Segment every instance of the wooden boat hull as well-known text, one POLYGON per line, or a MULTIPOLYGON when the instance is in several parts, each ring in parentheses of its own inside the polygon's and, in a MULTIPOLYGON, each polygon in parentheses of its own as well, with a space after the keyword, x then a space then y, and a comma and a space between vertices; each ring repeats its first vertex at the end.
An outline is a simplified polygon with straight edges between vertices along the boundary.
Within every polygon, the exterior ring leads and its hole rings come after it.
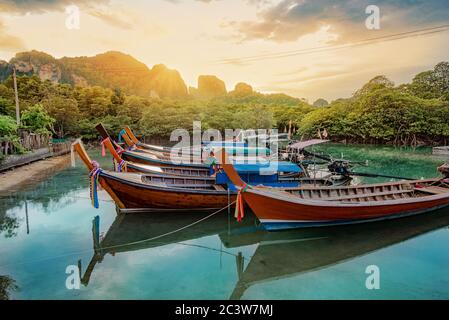
POLYGON ((299 199, 295 200, 284 197, 272 192, 254 189, 244 193, 244 199, 263 225, 266 230, 275 230, 308 227, 315 227, 346 224, 352 224, 391 219, 423 213, 445 207, 449 205, 449 194, 437 194, 421 198, 412 198, 396 200, 357 202, 309 201, 299 199))
POLYGON ((170 166, 162 167, 152 166, 141 164, 137 164, 129 162, 127 164, 127 172, 140 173, 156 174, 163 175, 169 175, 191 177, 210 177, 210 169, 195 168, 175 167, 168 167, 170 166))
MULTIPOLYGON (((126 179, 122 179, 116 175, 102 171, 100 175, 100 181, 102 185, 106 183, 113 193, 122 202, 122 209, 142 209, 142 211, 153 209, 187 210, 212 210, 222 208, 228 206, 228 194, 227 190, 220 190, 185 188, 161 186, 153 184, 146 184, 133 182, 126 179)), ((231 192, 229 197, 231 204, 235 199, 236 195, 231 192)))
POLYGON ((145 153, 144 152, 126 151, 121 154, 121 157, 125 160, 137 163, 156 166, 177 166, 189 168, 210 168, 207 165, 199 163, 175 163, 169 160, 161 159, 145 153))

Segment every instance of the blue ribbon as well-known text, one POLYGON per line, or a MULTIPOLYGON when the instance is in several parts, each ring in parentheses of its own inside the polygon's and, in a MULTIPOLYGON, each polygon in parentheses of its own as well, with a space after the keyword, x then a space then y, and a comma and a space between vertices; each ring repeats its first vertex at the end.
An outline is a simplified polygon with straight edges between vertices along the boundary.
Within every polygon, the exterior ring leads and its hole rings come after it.
POLYGON ((119 133, 118 136, 118 142, 122 142, 122 135, 127 133, 126 132, 123 128, 119 133))

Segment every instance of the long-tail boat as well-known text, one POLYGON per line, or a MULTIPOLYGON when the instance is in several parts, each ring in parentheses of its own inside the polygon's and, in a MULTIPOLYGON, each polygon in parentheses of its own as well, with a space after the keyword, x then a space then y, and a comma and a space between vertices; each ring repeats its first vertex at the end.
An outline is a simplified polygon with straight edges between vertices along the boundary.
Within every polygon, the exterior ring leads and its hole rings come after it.
POLYGON ((137 209, 147 211, 154 209, 161 210, 177 211, 188 210, 211 210, 223 208, 235 200, 235 194, 216 184, 215 179, 208 177, 184 177, 115 172, 100 169, 96 162, 91 161, 81 142, 75 142, 73 147, 89 170, 91 179, 91 196, 94 206, 98 207, 98 202, 96 194, 96 183, 98 182, 111 197, 121 211, 132 209, 137 209))
MULTIPOLYGON (((270 149, 263 147, 248 146, 246 143, 237 141, 226 141, 208 141, 202 143, 205 150, 213 150, 217 148, 224 148, 230 155, 257 156, 270 156, 270 149)), ((137 139, 132 130, 127 126, 120 132, 119 136, 123 138, 128 147, 132 147, 135 146, 140 149, 153 151, 154 152, 161 152, 168 156, 173 152, 178 153, 183 150, 185 154, 189 153, 200 152, 202 148, 182 148, 166 147, 146 144, 137 139)))
MULTIPOLYGON (((187 176, 171 174, 147 174, 109 171, 100 169, 98 164, 90 159, 81 142, 77 141, 72 146, 90 171, 91 185, 91 196, 94 206, 98 207, 98 199, 96 193, 98 182, 115 202, 121 211, 171 211, 214 210, 224 208, 235 201, 235 189, 224 172, 215 177, 205 176, 187 176)), ((260 184, 281 188, 299 184, 299 181, 285 181, 279 180, 277 171, 263 175, 259 174, 259 167, 255 167, 253 172, 244 167, 242 171, 246 175, 249 182, 256 181, 260 184)))
POLYGON ((102 141, 102 143, 106 149, 107 148, 109 152, 112 156, 114 160, 114 166, 116 171, 123 172, 135 172, 139 173, 160 174, 181 176, 202 177, 209 177, 211 174, 211 169, 206 167, 202 168, 192 168, 180 166, 158 166, 140 163, 129 161, 124 160, 117 149, 116 150, 110 138, 107 138, 102 141))
MULTIPOLYGON (((104 140, 103 144, 108 147, 118 163, 124 160, 128 163, 128 171, 134 172, 162 174, 171 174, 187 176, 207 176, 211 171, 211 166, 204 163, 178 162, 173 162, 156 156, 123 148, 111 138, 107 131, 102 124, 98 124, 96 128, 104 140), (111 142, 112 146, 111 148, 107 141, 111 142), (121 154, 118 156, 113 154, 121 154)), ((287 183, 296 181, 302 184, 321 185, 334 185, 336 180, 328 178, 311 177, 304 174, 300 167, 290 162, 284 161, 275 161, 279 172, 279 176, 276 182, 283 183, 287 183)), ((259 175, 258 171, 260 167, 270 166, 270 161, 256 161, 253 165, 241 165, 247 168, 240 170, 254 176, 259 175), (257 169, 257 172, 250 172, 257 169), (248 169, 249 166, 253 167, 248 169)), ((338 181, 338 184, 348 184, 351 180, 350 179, 338 181)), ((268 182, 258 179, 252 179, 255 183, 268 182)), ((246 181, 251 182, 248 178, 246 181)), ((245 159, 249 159, 247 156, 245 159)))
MULTIPOLYGON (((114 147, 120 151, 123 159, 136 163, 140 163, 155 166, 180 166, 186 168, 209 168, 210 166, 202 161, 201 152, 195 151, 197 153, 186 153, 181 152, 181 149, 174 149, 170 152, 164 151, 160 152, 141 149, 136 147, 127 134, 122 134, 122 136, 129 146, 124 149, 112 139, 102 124, 98 124, 96 127, 103 139, 109 138, 113 143, 114 147)), ((252 162, 268 162, 268 159, 264 157, 244 156, 233 156, 233 159, 243 163, 252 162)))
MULTIPOLYGON (((222 147, 232 156, 247 159, 253 158, 266 159, 266 157, 270 155, 270 150, 265 147, 252 147, 238 142, 230 141, 213 141, 200 146, 195 146, 182 148, 176 147, 167 147, 150 145, 140 142, 133 133, 129 127, 125 127, 119 134, 127 146, 130 150, 140 151, 154 155, 160 159, 167 160, 175 159, 175 161, 186 162, 195 162, 202 163, 203 158, 207 158, 208 153, 222 147)), ((101 131, 106 131, 104 126, 101 131)))
MULTIPOLYGON (((257 166, 243 165, 244 166, 236 165, 234 166, 239 174, 243 176, 245 181, 249 183, 262 183, 286 187, 302 184, 321 185, 332 185, 332 181, 327 179, 316 179, 304 177, 300 175, 300 169, 297 165, 290 163, 282 162, 278 164, 277 170, 281 172, 280 174, 274 173, 269 177, 261 177, 258 170, 262 167, 257 166)), ((161 167, 131 162, 123 160, 111 142, 110 138, 106 138, 102 143, 106 147, 113 157, 115 170, 119 172, 132 172, 148 174, 173 175, 187 177, 210 177, 212 173, 210 169, 204 168, 190 168, 175 166, 167 166, 161 167)), ((222 170, 218 169, 218 171, 213 173, 217 183, 222 184, 227 184, 230 182, 226 175, 222 170)))
POLYGON ((237 216, 241 217, 243 207, 243 200, 249 206, 267 230, 272 230, 359 223, 390 219, 427 212, 449 205, 449 178, 438 178, 422 180, 413 180, 352 186, 328 187, 303 186, 295 188, 286 188, 282 190, 277 190, 265 187, 250 187, 241 179, 224 152, 219 152, 218 157, 221 165, 234 185, 240 190, 237 207, 241 209, 237 216))

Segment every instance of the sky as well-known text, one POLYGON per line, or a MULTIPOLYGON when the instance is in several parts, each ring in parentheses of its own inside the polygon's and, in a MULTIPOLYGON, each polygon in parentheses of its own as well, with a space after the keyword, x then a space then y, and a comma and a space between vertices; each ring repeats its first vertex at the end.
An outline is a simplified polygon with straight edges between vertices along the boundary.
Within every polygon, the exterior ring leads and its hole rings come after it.
POLYGON ((384 74, 397 84, 410 82, 416 73, 430 69, 439 61, 449 61, 449 0, 353 0, 343 1, 321 0, 89 0, 72 1, 68 0, 0 0, 0 59, 8 60, 18 52, 35 49, 46 52, 58 58, 65 56, 90 56, 110 50, 119 51, 130 54, 150 67, 162 63, 179 71, 188 86, 196 86, 198 75, 212 74, 225 81, 228 90, 232 90, 237 82, 248 82, 258 91, 267 93, 281 92, 313 102, 318 98, 330 100, 349 96, 374 76, 384 74), (73 28, 73 11, 67 8, 73 5, 79 8, 79 28, 73 28), (376 17, 376 7, 379 11, 379 21, 376 17))

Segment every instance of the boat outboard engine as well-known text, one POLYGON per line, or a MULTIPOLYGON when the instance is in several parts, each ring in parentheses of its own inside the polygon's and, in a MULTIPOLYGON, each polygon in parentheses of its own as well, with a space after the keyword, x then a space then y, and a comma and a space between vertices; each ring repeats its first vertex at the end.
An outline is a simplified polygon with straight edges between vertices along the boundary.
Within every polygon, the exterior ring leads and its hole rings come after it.
POLYGON ((443 177, 444 175, 445 179, 449 179, 449 163, 446 163, 438 167, 438 171, 443 174, 443 177))
POLYGON ((328 169, 331 173, 340 175, 345 176, 349 176, 350 174, 349 167, 349 163, 348 161, 334 160, 328 165, 328 169))

